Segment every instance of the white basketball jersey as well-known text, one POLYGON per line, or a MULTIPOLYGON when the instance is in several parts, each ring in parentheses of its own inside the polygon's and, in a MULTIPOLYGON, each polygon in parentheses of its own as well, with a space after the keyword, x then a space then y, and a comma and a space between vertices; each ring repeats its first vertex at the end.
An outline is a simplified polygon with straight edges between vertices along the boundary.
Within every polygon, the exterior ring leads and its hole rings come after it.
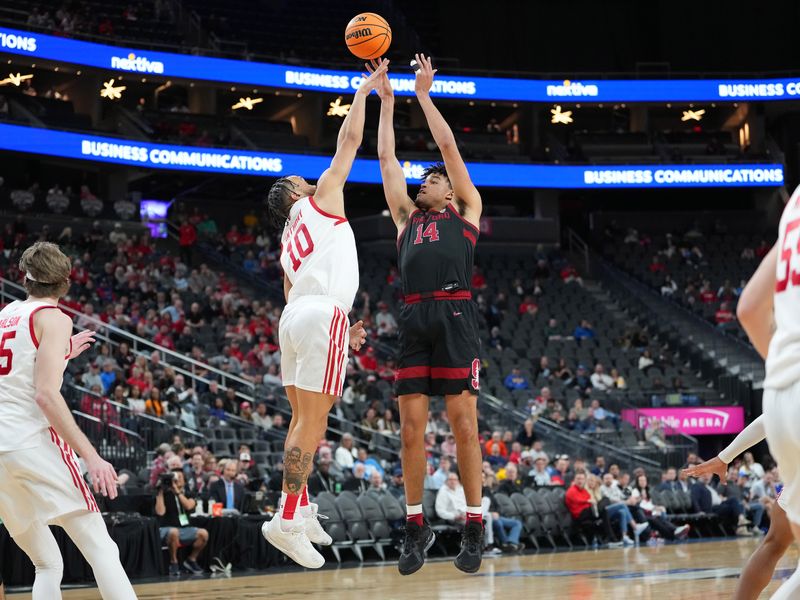
POLYGON ((312 197, 306 197, 295 202, 290 211, 289 221, 282 234, 281 265, 292 285, 288 299, 288 303, 302 296, 327 296, 337 301, 349 311, 356 295, 359 283, 358 260, 353 232, 346 218, 328 214, 319 208, 312 197))
POLYGON ((774 296, 774 316, 776 328, 770 344, 766 364, 766 379, 764 384, 766 388, 782 389, 790 386, 800 380, 800 187, 795 191, 785 207, 779 226, 778 250, 776 270, 776 284, 774 296))
POLYGON ((33 448, 41 444, 41 432, 51 426, 35 401, 34 370, 38 344, 33 326, 33 316, 37 311, 45 309, 58 309, 52 304, 39 301, 14 301, 0 312, 0 432, 0 452, 33 448))

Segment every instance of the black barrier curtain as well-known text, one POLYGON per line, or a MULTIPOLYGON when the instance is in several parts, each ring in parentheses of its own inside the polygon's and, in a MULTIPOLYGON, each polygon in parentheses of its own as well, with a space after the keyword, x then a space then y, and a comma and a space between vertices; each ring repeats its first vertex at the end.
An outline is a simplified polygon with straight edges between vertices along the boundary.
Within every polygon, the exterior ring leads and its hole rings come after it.
POLYGON ((287 559, 264 539, 261 533, 262 524, 268 519, 258 516, 232 517, 219 518, 195 517, 191 520, 192 526, 204 528, 209 531, 209 543, 197 562, 207 570, 217 556, 223 564, 231 563, 235 569, 262 569, 284 564, 287 559))
MULTIPOLYGON (((122 565, 131 578, 154 577, 165 574, 156 519, 144 517, 108 517, 106 523, 111 537, 119 548, 122 565)), ((34 579, 34 567, 28 558, 15 543, 4 526, 0 525, 0 566, 5 584, 13 586, 32 586, 34 579)), ((94 580, 91 568, 61 527, 52 526, 51 530, 60 548, 64 562, 63 583, 86 583, 94 580)))

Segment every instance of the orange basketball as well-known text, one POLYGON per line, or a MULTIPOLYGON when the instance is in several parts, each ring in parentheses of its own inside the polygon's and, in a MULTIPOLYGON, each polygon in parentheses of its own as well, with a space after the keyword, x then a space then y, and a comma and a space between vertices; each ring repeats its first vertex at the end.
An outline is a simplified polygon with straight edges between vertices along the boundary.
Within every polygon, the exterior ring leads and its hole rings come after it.
POLYGON ((391 28, 386 20, 374 13, 361 13, 352 19, 348 24, 345 31, 345 41, 352 54, 361 59, 368 59, 379 58, 389 49, 392 38, 391 28))

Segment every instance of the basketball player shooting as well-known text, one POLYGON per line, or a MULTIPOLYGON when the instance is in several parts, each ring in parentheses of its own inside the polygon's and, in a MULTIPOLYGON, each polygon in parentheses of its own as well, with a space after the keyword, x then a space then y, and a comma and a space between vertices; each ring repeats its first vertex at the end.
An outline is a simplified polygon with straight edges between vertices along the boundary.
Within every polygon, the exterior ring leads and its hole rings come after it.
POLYGON ((58 300, 68 291, 71 262, 54 243, 38 242, 23 252, 18 268, 26 274, 24 285, 28 293, 27 300, 13 302, 0 311, 0 422, 9 434, 0 437, 0 517, 17 545, 29 556, 36 570, 32 593, 33 600, 56 600, 61 598, 60 587, 63 569, 61 552, 47 525, 56 524, 63 528, 92 567, 102 597, 107 600, 127 600, 137 598, 120 562, 118 548, 109 535, 92 493, 81 475, 73 447, 85 461, 95 492, 113 499, 117 496, 116 474, 112 466, 103 460, 77 425, 60 391, 67 360, 78 355, 89 346, 92 339, 90 331, 71 337, 72 320, 57 308, 58 300))
POLYGON ((361 321, 349 328, 348 316, 359 285, 358 260, 353 232, 345 216, 343 189, 363 136, 366 98, 386 71, 389 60, 384 60, 366 77, 357 91, 339 132, 336 155, 315 186, 296 175, 279 179, 270 189, 267 202, 273 224, 283 228, 281 262, 284 273, 284 288, 287 304, 281 316, 279 327, 282 379, 293 412, 285 445, 283 486, 280 513, 261 528, 264 538, 299 564, 308 568, 320 568, 325 560, 311 542, 329 546, 332 541, 317 520, 317 506, 308 500, 307 481, 319 440, 324 436, 329 412, 336 397, 341 395, 346 372, 348 345, 358 350, 366 336, 361 321))
POLYGON ((481 197, 471 180, 450 128, 430 97, 435 70, 425 55, 416 55, 417 70, 415 92, 444 161, 428 168, 415 200, 409 197, 404 173, 396 157, 393 124, 394 97, 387 74, 380 75, 377 92, 381 100, 378 151, 385 195, 397 232, 398 257, 405 302, 399 321, 400 354, 397 387, 401 422, 402 458, 407 508, 406 532, 398 567, 401 574, 408 575, 420 569, 435 538, 422 513, 423 486, 426 469, 424 438, 430 395, 444 395, 448 415, 457 443, 457 461, 466 497, 466 510, 460 517, 464 525, 460 551, 455 560, 456 567, 471 574, 480 568, 483 543, 481 457, 477 427, 477 394, 479 387, 479 341, 477 308, 471 299, 470 282, 482 208, 481 197))

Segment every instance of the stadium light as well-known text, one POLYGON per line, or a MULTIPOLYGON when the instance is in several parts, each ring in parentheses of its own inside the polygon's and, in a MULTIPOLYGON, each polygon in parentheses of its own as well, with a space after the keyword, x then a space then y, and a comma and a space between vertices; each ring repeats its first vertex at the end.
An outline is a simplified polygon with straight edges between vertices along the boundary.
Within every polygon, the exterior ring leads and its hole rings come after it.
POLYGON ((126 86, 114 86, 115 81, 112 77, 112 79, 108 81, 103 83, 104 88, 100 90, 100 96, 112 100, 121 99, 122 95, 122 91, 126 90, 126 86))
POLYGON ((569 124, 573 122, 572 111, 562 111, 561 105, 556 105, 550 111, 552 115, 551 119, 551 123, 556 124, 569 124))
POLYGON ((244 98, 240 98, 238 102, 232 105, 231 109, 235 110, 243 108, 252 111, 254 105, 263 102, 263 98, 258 98, 252 99, 249 97, 244 98))
POLYGON ((32 79, 35 76, 32 74, 27 75, 23 75, 20 73, 14 74, 10 72, 9 77, 4 79, 0 80, 0 86, 10 84, 19 87, 23 81, 32 79))
POLYGON ((691 120, 700 121, 704 116, 706 111, 704 109, 694 110, 684 110, 681 119, 682 122, 690 121, 691 120))
POLYGON ((329 104, 330 107, 327 113, 327 116, 331 116, 346 117, 350 110, 351 104, 341 104, 342 100, 341 95, 337 99, 329 104))

